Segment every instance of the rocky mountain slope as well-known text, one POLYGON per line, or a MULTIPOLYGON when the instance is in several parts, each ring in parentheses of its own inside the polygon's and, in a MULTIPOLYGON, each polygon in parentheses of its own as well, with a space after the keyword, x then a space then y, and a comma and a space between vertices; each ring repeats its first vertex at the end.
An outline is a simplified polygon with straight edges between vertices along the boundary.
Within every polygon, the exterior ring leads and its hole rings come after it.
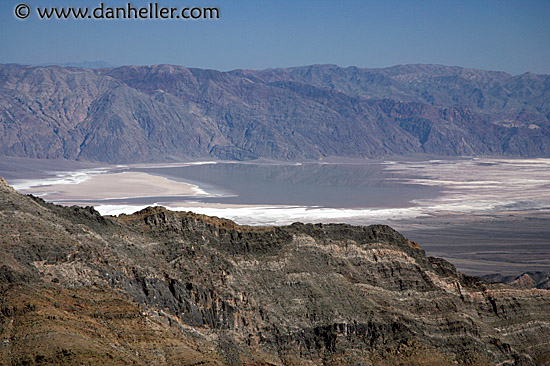
POLYGON ((221 159, 251 159, 261 157, 279 159, 318 159, 326 156, 373 157, 395 154, 482 155, 501 156, 550 157, 550 76, 530 74, 515 76, 503 73, 433 65, 410 65, 379 69, 340 68, 329 64, 285 69, 220 71, 195 69, 167 65, 109 68, 94 70, 55 66, 35 67, 16 65, 0 65, 0 154, 7 156, 74 159, 111 162, 159 161, 211 157, 221 159))
POLYGON ((314 225, 297 223, 286 227, 244 227, 227 220, 184 212, 172 212, 158 206, 120 217, 101 217, 93 208, 61 207, 16 192, 0 179, 0 365, 77 364, 274 365, 547 365, 550 361, 550 291, 541 289, 525 289, 489 284, 480 279, 464 276, 444 260, 428 257, 420 247, 387 226, 314 225))
POLYGON ((500 274, 489 274, 482 277, 489 282, 494 283, 503 283, 507 284, 511 286, 522 288, 536 288, 550 290, 550 275, 547 273, 538 271, 536 272, 526 272, 518 276, 504 276, 500 274))

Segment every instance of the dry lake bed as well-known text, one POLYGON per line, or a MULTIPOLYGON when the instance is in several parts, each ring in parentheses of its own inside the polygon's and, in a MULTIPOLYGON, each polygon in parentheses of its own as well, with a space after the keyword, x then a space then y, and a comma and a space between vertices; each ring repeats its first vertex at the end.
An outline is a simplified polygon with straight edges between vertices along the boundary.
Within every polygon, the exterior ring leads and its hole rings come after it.
POLYGON ((163 205, 175 210, 187 210, 231 219, 241 224, 258 225, 282 225, 294 222, 333 222, 366 225, 378 223, 388 224, 419 243, 428 254, 445 258, 466 273, 476 275, 495 273, 513 275, 528 271, 550 271, 550 159, 497 159, 485 158, 386 160, 351 160, 329 159, 322 161, 293 163, 268 161, 246 162, 221 162, 211 161, 165 164, 143 164, 110 166, 62 161, 3 158, 0 162, 0 175, 21 192, 38 196, 63 205, 92 205, 103 214, 131 213, 150 205, 163 205))

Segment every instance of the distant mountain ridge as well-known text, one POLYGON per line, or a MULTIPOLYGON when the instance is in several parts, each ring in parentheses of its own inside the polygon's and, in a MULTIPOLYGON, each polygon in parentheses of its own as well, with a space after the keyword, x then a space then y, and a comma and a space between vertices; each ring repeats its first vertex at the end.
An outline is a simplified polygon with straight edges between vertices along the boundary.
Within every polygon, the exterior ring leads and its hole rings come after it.
POLYGON ((85 69, 93 69, 110 68, 117 67, 117 65, 111 64, 105 61, 97 60, 99 61, 89 61, 75 62, 53 63, 46 63, 37 66, 51 66, 55 65, 65 67, 75 67, 85 69))
POLYGON ((163 65, 92 69, 66 68, 58 66, 37 67, 0 64, 0 155, 39 158, 58 158, 110 162, 162 161, 199 158, 236 159, 270 158, 284 160, 317 159, 329 156, 372 158, 390 155, 431 154, 448 156, 471 155, 527 157, 550 157, 550 75, 525 74, 514 76, 505 73, 434 65, 408 65, 379 69, 343 68, 333 65, 316 65, 283 69, 218 71, 163 65))

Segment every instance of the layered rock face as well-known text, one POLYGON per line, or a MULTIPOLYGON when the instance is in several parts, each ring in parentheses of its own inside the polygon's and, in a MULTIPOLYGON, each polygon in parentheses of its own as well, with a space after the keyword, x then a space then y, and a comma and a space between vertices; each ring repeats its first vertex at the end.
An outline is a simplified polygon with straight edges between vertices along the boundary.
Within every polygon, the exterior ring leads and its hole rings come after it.
POLYGON ((380 69, 343 68, 327 65, 258 71, 242 70, 223 72, 166 65, 136 67, 131 66, 93 70, 54 66, 38 67, 15 65, 0 65, 0 155, 36 158, 59 158, 111 162, 163 161, 200 158, 235 159, 273 158, 283 160, 318 159, 328 156, 354 157, 358 158, 423 153, 450 156, 464 155, 550 157, 550 76, 529 74, 514 76, 504 73, 431 65, 411 65, 380 69))
POLYGON ((1 364, 148 364, 193 365, 431 365, 543 365, 549 363, 550 315, 550 292, 542 289, 523 289, 494 284, 460 274, 446 261, 426 256, 421 248, 389 227, 378 225, 367 226, 295 224, 283 227, 242 227, 228 220, 181 212, 173 212, 157 207, 118 217, 103 217, 91 208, 61 207, 16 192, 4 182, 0 182, 0 216, 1 364))

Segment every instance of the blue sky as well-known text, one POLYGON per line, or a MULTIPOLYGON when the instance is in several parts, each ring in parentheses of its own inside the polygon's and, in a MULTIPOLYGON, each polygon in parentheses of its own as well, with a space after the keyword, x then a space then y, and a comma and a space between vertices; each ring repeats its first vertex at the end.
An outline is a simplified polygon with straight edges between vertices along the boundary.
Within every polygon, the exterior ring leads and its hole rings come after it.
MULTIPOLYGON (((530 72, 550 74, 550 0, 499 1, 483 0, 470 1, 322 0, 157 0, 163 6, 218 6, 221 13, 220 19, 188 21, 178 20, 39 20, 34 11, 37 6, 83 6, 96 7, 101 1, 77 0, 0 0, 0 63, 41 64, 103 60, 116 65, 172 64, 222 70, 245 68, 258 69, 328 63, 342 66, 385 67, 398 64, 425 63, 453 65, 491 70, 500 70, 515 74, 530 72), (17 20, 14 15, 14 6, 23 2, 31 6, 31 14, 27 20, 17 20)), ((103 0, 106 6, 120 6, 129 2, 121 0, 103 0)), ((149 1, 132 1, 133 6, 142 6, 149 1)))

